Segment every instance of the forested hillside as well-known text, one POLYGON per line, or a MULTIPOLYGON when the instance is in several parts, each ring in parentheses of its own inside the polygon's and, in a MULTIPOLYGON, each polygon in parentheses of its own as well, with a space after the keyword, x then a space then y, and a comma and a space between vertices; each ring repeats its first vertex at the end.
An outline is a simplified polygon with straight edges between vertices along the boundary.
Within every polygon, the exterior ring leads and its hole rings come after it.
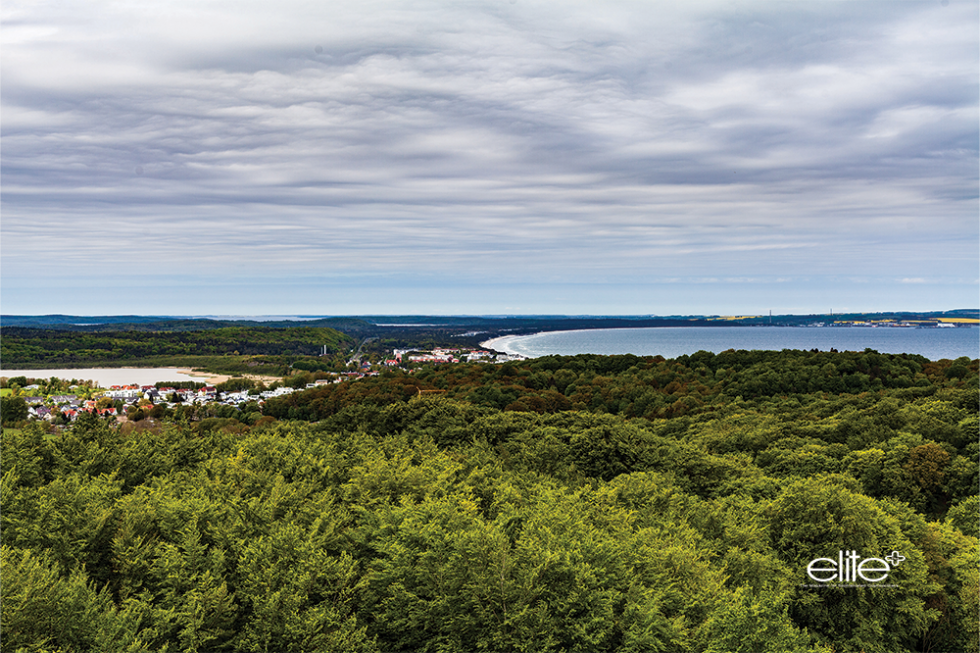
POLYGON ((92 417, 53 437, 34 426, 2 435, 3 650, 370 651, 847 651, 851 652, 978 651, 978 360, 933 361, 868 353, 752 352, 701 353, 677 359, 584 356, 544 358, 517 364, 434 367, 329 386, 268 401, 254 427, 232 418, 120 428, 92 417), (841 550, 896 562, 882 583, 815 583, 806 573, 813 559, 836 560, 841 550))
POLYGON ((668 360, 658 357, 580 355, 571 357, 549 356, 516 363, 430 366, 408 373, 394 371, 351 385, 328 386, 268 404, 268 415, 318 420, 349 404, 381 404, 422 391, 438 393, 501 409, 546 412, 565 410, 593 410, 632 417, 669 418, 703 410, 736 397, 751 399, 774 396, 848 394, 906 389, 894 396, 913 397, 935 392, 938 387, 969 387, 977 372, 977 362, 965 358, 932 362, 922 356, 883 354, 870 350, 862 352, 728 351, 717 354, 703 352, 668 360))
POLYGON ((281 328, 261 327, 226 327, 202 331, 159 331, 149 332, 125 331, 92 333, 21 327, 3 328, 0 343, 0 355, 6 368, 80 367, 130 364, 148 359, 238 355, 272 355, 317 356, 326 345, 328 354, 335 354, 354 345, 353 338, 330 328, 300 327, 281 328))

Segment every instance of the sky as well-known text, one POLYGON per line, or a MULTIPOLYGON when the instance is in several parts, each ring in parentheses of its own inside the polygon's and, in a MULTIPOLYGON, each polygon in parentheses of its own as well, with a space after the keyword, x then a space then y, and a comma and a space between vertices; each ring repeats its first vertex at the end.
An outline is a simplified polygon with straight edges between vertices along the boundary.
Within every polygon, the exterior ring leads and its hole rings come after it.
POLYGON ((811 313, 976 308, 980 303, 980 208, 978 188, 980 8, 975 0, 600 2, 528 0, 305 2, 4 0, 0 17, 0 313, 205 315, 554 314, 635 315, 811 313))

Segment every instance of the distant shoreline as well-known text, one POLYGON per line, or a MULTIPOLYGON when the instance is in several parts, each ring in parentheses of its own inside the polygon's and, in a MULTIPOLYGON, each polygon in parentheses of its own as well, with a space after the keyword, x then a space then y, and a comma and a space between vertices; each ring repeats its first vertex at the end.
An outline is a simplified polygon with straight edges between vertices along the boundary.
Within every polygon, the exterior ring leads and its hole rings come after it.
POLYGON ((889 327, 866 324, 845 326, 729 325, 719 329, 711 328, 705 329, 703 325, 623 328, 619 327, 554 330, 542 330, 535 333, 503 335, 480 342, 481 346, 509 354, 532 358, 551 355, 574 355, 578 354, 613 355, 628 353, 639 356, 660 355, 670 358, 703 350, 719 353, 728 349, 769 350, 791 349, 829 351, 858 351, 869 349, 888 354, 908 353, 922 355, 932 360, 965 356, 973 360, 980 354, 980 336, 976 325, 963 325, 955 328, 915 327, 889 327), (655 344, 639 334, 622 334, 626 340, 614 336, 612 341, 605 335, 625 331, 658 333, 655 344), (534 347, 515 347, 514 342, 538 336, 549 336, 548 344, 538 341, 534 347), (604 334, 585 343, 581 334, 604 334), (572 342, 567 341, 570 334, 580 334, 572 342), (556 344, 555 339, 566 341, 564 346, 556 344))
MULTIPOLYGON (((714 323, 700 323, 685 325, 670 324, 633 326, 632 325, 594 326, 570 329, 543 329, 530 333, 501 335, 479 342, 480 346, 491 349, 496 349, 495 345, 515 339, 529 337, 547 333, 551 334, 596 331, 606 331, 622 329, 675 329, 698 328, 763 328, 767 327, 778 328, 833 329, 883 329, 887 330, 928 329, 943 328, 936 325, 891 325, 862 323, 850 324, 744 324, 718 322, 714 323)), ((946 328, 967 329, 975 329, 980 328, 980 323, 970 323, 946 324, 946 328)))
POLYGON ((539 333, 550 333, 550 331, 543 331, 533 334, 514 335, 498 336, 479 343, 481 347, 498 351, 506 351, 496 346, 503 342, 517 338, 526 337, 532 335, 536 335, 539 333))

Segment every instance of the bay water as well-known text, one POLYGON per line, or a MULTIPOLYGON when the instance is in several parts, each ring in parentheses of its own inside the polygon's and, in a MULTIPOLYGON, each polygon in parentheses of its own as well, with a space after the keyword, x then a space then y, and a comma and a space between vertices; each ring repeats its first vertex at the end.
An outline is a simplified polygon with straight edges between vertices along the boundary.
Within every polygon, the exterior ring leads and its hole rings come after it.
POLYGON ((973 359, 980 357, 980 328, 972 327, 937 328, 853 327, 805 327, 734 326, 730 327, 669 327, 597 329, 547 332, 523 336, 506 336, 484 343, 495 350, 531 357, 552 355, 603 354, 660 355, 669 359, 703 350, 718 353, 728 350, 780 350, 784 349, 828 351, 832 348, 841 351, 862 351, 867 348, 883 353, 905 353, 921 355, 931 360, 954 359, 963 356, 973 359))

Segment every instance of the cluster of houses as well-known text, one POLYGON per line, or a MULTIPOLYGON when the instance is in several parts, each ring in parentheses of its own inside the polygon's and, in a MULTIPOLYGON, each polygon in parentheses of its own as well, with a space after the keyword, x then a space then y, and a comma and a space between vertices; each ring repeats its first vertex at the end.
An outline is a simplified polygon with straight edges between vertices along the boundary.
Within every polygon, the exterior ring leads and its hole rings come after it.
MULTIPOLYGON (((219 392, 215 386, 205 386, 198 389, 159 387, 152 385, 114 385, 106 390, 95 392, 85 399, 73 394, 47 396, 22 396, 28 407, 29 418, 53 421, 59 417, 72 421, 85 411, 103 416, 120 416, 126 413, 127 407, 151 404, 156 405, 163 404, 170 408, 182 405, 205 405, 212 404, 236 406, 252 401, 262 404, 265 400, 298 391, 294 388, 285 386, 259 392, 245 390, 233 392, 219 392), (100 401, 102 398, 113 399, 112 406, 100 401)), ((394 350, 393 357, 384 361, 384 365, 397 366, 405 362, 442 364, 472 361, 504 362, 510 360, 523 360, 524 356, 497 354, 484 350, 437 348, 430 351, 408 350, 394 350)), ((379 374, 365 369, 365 371, 336 374, 327 379, 320 379, 306 385, 306 389, 379 374)), ((23 388, 26 393, 41 386, 34 385, 23 388)), ((364 362, 363 367, 370 368, 369 364, 364 362)))
MULTIPOLYGON (((148 401, 155 405, 162 403, 171 408, 181 405, 201 405, 214 404, 236 406, 249 401, 263 403, 266 399, 294 392, 292 387, 282 387, 253 394, 247 390, 235 392, 220 392, 213 386, 206 386, 199 389, 160 387, 149 385, 114 385, 89 399, 82 399, 76 395, 24 396, 30 418, 52 421, 60 415, 72 422, 80 413, 87 412, 105 416, 118 416, 126 411, 126 406, 137 406, 148 401), (112 406, 99 405, 99 401, 103 396, 114 400, 112 406), (118 408, 120 402, 123 409, 118 408)), ((24 391, 29 391, 38 387, 29 385, 24 391)))
MULTIPOLYGON (((148 402, 154 405, 163 404, 170 408, 182 405, 225 405, 237 407, 244 403, 252 401, 262 404, 268 399, 292 393, 299 390, 286 386, 258 392, 247 390, 220 393, 215 386, 206 386, 196 389, 149 385, 114 385, 107 389, 92 393, 91 398, 85 399, 73 394, 47 396, 22 396, 27 405, 29 418, 52 421, 58 418, 59 414, 69 421, 74 421, 80 413, 87 412, 105 416, 121 416, 127 412, 127 407, 144 405, 148 402), (113 405, 98 407, 101 398, 113 399, 113 405)), ((303 389, 309 389, 348 380, 354 380, 379 374, 369 371, 344 373, 309 383, 303 389)), ((36 390, 41 386, 34 385, 23 388, 25 392, 36 390)))
POLYGON ((26 396, 22 397, 27 405, 29 418, 46 420, 50 421, 56 418, 59 413, 69 420, 74 420, 80 412, 94 412, 112 415, 116 414, 116 408, 98 410, 95 405, 97 400, 83 400, 74 395, 54 395, 47 398, 39 396, 26 396))
POLYGON ((427 352, 422 352, 414 349, 402 350, 397 349, 393 350, 393 357, 384 361, 386 366, 395 366, 403 364, 404 362, 442 364, 461 362, 465 358, 466 362, 481 361, 504 362, 510 360, 523 360, 524 356, 516 355, 497 354, 484 350, 479 350, 444 348, 437 348, 427 352))
POLYGON ((282 387, 253 394, 248 390, 232 392, 219 392, 215 386, 205 386, 197 390, 180 388, 130 385, 131 386, 113 386, 102 395, 115 399, 120 399, 138 402, 142 399, 148 400, 153 403, 166 402, 170 407, 182 404, 196 404, 203 405, 217 402, 234 406, 247 401, 263 401, 269 398, 293 392, 293 388, 282 387))
MULTIPOLYGON (((894 320, 886 319, 884 320, 870 320, 866 321, 858 320, 838 320, 828 325, 836 327, 877 327, 900 328, 954 328, 960 326, 976 326, 973 320, 963 320, 959 322, 949 321, 927 320, 894 320)), ((823 322, 818 322, 810 326, 829 326, 823 322)))

